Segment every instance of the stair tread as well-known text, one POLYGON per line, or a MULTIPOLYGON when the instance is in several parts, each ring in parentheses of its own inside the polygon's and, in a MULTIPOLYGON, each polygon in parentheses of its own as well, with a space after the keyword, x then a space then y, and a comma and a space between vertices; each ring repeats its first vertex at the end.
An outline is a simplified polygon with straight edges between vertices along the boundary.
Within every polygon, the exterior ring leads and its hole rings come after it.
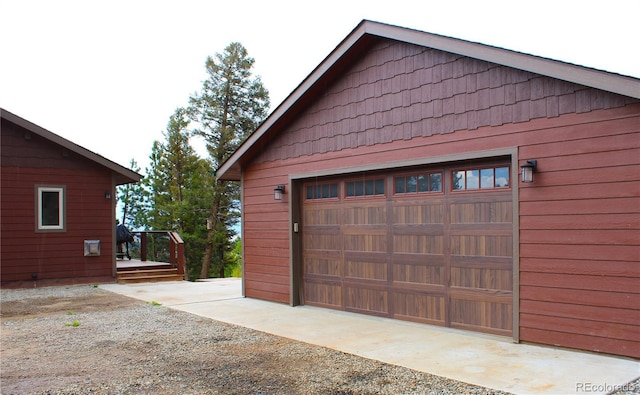
POLYGON ((135 268, 127 270, 117 270, 117 283, 123 283, 148 282, 161 281, 180 281, 184 280, 184 276, 177 273, 177 268, 172 268, 153 269, 141 268, 135 268))
POLYGON ((151 276, 141 277, 119 278, 118 277, 117 282, 122 283, 144 282, 163 281, 183 281, 184 279, 182 275, 163 275, 159 276, 151 276))

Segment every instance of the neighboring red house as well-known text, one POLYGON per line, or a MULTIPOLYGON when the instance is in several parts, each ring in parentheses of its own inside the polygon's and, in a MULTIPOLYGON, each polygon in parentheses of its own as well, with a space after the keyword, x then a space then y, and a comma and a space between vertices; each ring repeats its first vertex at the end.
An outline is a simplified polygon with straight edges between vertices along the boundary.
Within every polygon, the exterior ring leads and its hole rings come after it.
POLYGON ((640 358, 640 79, 633 78, 489 46, 363 20, 216 172, 220 179, 242 182, 242 225, 244 252, 244 295, 295 305, 305 304, 502 335, 525 341, 635 357, 640 358), (521 173, 533 170, 533 182, 521 182, 521 173))
POLYGON ((139 182, 140 175, 5 110, 0 109, 0 128, 1 134, 0 169, 1 173, 0 210, 1 245, 0 256, 0 280, 3 287, 36 286, 59 284, 103 282, 114 282, 116 277, 115 215, 116 185, 139 182))

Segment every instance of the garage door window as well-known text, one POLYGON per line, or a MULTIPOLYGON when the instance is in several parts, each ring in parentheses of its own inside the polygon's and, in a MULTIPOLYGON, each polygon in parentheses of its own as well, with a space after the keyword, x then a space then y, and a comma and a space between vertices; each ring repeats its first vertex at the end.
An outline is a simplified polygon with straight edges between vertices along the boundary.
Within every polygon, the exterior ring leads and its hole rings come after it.
POLYGON ((452 182, 453 190, 473 190, 484 189, 507 188, 509 187, 509 167, 489 167, 491 168, 471 169, 467 169, 455 171, 453 173, 453 178, 452 182))
POLYGON ((338 197, 338 183, 323 183, 325 184, 306 185, 306 194, 305 196, 307 200, 327 199, 336 198, 338 197))
POLYGON ((346 182, 346 197, 354 197, 371 196, 384 195, 384 178, 378 179, 360 180, 354 181, 350 181, 346 182))
POLYGON ((394 177, 394 188, 396 194, 428 193, 429 192, 442 192, 442 173, 438 172, 439 173, 426 173, 394 177))

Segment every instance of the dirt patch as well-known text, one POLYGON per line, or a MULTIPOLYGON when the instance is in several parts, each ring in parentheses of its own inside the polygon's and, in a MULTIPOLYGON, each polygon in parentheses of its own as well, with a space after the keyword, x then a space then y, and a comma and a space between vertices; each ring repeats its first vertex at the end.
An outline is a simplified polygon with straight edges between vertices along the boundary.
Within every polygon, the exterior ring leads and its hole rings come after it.
POLYGON ((498 394, 502 392, 455 381, 232 325, 132 299, 96 288, 84 287, 53 289, 10 294, 3 290, 1 342, 2 370, 0 385, 3 394, 113 394, 117 393, 144 394, 380 394, 440 393, 498 394))
POLYGON ((97 292, 89 296, 69 297, 61 297, 33 298, 2 303, 2 307, 0 313, 3 320, 10 320, 29 319, 61 314, 86 313, 98 311, 111 311, 140 303, 133 299, 107 292, 97 292))

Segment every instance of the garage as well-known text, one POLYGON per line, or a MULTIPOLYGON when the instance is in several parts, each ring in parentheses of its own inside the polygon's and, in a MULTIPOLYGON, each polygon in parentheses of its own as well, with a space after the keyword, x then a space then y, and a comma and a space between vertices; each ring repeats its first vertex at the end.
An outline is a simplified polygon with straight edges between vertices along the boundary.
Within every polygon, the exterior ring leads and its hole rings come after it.
POLYGON ((243 286, 244 296, 297 306, 301 304, 505 336, 514 340, 640 358, 639 226, 640 80, 596 69, 377 22, 363 21, 343 40, 216 172, 220 180, 240 181, 242 196, 243 286), (530 177, 521 180, 522 169, 528 169, 530 177))
POLYGON ((303 183, 302 204, 302 271, 304 304, 398 319, 511 336, 513 329, 513 211, 510 170, 511 166, 509 158, 476 163, 470 162, 371 173, 353 174, 338 177, 308 180, 303 183))

